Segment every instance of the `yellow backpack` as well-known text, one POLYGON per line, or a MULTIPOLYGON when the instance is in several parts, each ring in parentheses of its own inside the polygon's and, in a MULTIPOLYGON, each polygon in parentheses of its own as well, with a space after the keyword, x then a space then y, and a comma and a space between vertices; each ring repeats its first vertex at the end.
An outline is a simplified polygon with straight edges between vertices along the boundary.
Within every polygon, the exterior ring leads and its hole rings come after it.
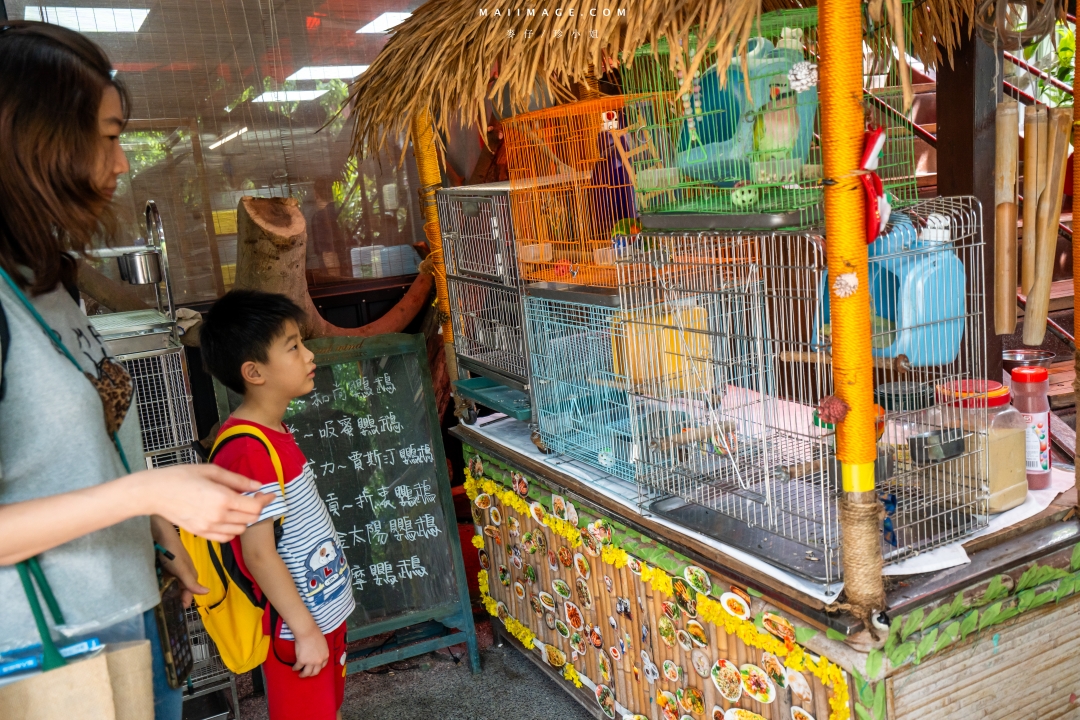
MULTIPOLYGON (((266 605, 265 599, 261 600, 256 596, 252 581, 241 572, 231 544, 222 544, 199 537, 181 529, 180 536, 198 574, 198 581, 210 590, 208 594, 195 597, 195 602, 205 628, 216 645, 223 663, 234 673, 241 674, 261 665, 266 660, 270 638, 264 634, 262 620, 266 605)), ((239 437, 251 437, 261 442, 269 454, 283 498, 285 494, 283 470, 277 452, 261 430, 251 425, 236 425, 219 434, 211 452, 211 460, 224 443, 239 437)), ((283 518, 276 521, 275 538, 280 530, 283 518)))

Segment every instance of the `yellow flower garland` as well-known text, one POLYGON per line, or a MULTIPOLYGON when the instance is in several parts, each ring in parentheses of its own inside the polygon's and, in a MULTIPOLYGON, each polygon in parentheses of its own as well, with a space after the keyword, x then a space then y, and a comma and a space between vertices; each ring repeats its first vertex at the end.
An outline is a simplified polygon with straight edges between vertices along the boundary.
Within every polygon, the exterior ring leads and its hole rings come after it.
MULTIPOLYGON (((737 636, 745 644, 771 653, 782 659, 786 666, 797 671, 808 670, 833 692, 829 699, 830 711, 829 720, 850 720, 850 701, 848 684, 842 670, 824 656, 815 661, 798 645, 789 646, 770 634, 760 632, 754 623, 736 617, 725 611, 719 602, 709 597, 699 596, 697 610, 702 620, 722 628, 728 634, 737 636)), ((523 515, 529 516, 532 510, 523 499, 488 479, 477 481, 466 468, 464 489, 471 502, 482 491, 492 495, 505 505, 523 515)), ((673 596, 672 577, 661 569, 642 563, 641 579, 657 592, 667 597, 673 596)), ((576 547, 582 543, 579 528, 548 513, 543 523, 576 547)), ((508 631, 528 649, 532 648, 536 637, 529 629, 511 616, 503 623, 508 631)), ((601 561, 619 568, 626 566, 630 557, 627 552, 612 545, 605 545, 601 552, 601 561)), ((483 603, 489 614, 497 617, 497 602, 490 598, 487 571, 481 570, 478 577, 483 603)), ((579 688, 582 684, 572 663, 567 663, 563 670, 563 677, 579 688)), ((484 544, 483 537, 478 535, 473 537, 473 544, 479 548, 484 544)))
POLYGON ((471 540, 473 546, 477 549, 483 549, 485 544, 484 540, 482 535, 474 535, 471 540))
POLYGON ((578 688, 582 688, 582 683, 575 668, 572 663, 568 662, 563 666, 563 677, 574 684, 578 688))

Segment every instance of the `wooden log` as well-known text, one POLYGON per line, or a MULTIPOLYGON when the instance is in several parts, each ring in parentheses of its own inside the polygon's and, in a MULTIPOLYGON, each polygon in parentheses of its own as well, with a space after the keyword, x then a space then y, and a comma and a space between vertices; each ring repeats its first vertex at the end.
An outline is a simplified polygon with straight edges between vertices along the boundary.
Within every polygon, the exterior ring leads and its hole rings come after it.
POLYGON ((1036 231, 1035 281, 1029 294, 1023 333, 1023 343, 1030 346, 1041 346, 1045 334, 1056 247, 1057 229, 1060 218, 1065 170, 1071 127, 1071 108, 1054 108, 1049 111, 1047 140, 1048 166, 1046 186, 1039 198, 1036 231))
POLYGON ((995 236, 995 264, 994 321, 996 335, 1012 334, 1015 330, 1017 319, 1016 301, 1013 289, 1017 282, 1017 249, 1016 245, 1017 223, 1016 188, 1019 120, 1018 105, 1015 101, 1005 100, 997 106, 996 130, 995 204, 996 208, 995 236))
POLYGON ((1037 105, 1025 109, 1025 127, 1023 189, 1025 200, 1023 213, 1022 276, 1022 287, 1025 295, 1029 294, 1034 283, 1036 266, 1036 235, 1038 202, 1046 181, 1047 112, 1045 107, 1037 105))
POLYGON ((424 272, 418 275, 405 295, 382 318, 358 328, 340 328, 328 322, 319 315, 310 297, 305 276, 306 252, 306 224, 296 199, 243 197, 237 205, 237 257, 235 287, 253 289, 284 294, 295 302, 306 314, 301 329, 304 338, 344 336, 361 337, 402 331, 412 322, 429 297, 433 286, 432 277, 424 272))

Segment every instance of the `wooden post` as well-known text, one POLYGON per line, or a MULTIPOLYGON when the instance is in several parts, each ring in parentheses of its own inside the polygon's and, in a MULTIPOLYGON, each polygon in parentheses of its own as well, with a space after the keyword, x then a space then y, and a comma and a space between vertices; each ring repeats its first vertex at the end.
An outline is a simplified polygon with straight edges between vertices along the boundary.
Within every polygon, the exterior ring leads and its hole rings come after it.
MULTIPOLYGON (((994 315, 995 270, 993 242, 995 237, 994 201, 995 197, 994 169, 996 140, 995 121, 996 108, 1002 98, 1001 79, 996 70, 1002 59, 1001 50, 996 51, 975 34, 962 33, 960 43, 953 51, 951 64, 947 61, 941 63, 937 74, 938 150, 938 191, 943 196, 974 195, 982 205, 983 237, 987 245, 983 279, 973 276, 974 268, 967 268, 969 287, 983 286, 986 300, 986 328, 996 327, 994 315)), ((988 379, 1001 381, 1001 337, 989 332, 986 337, 986 371, 988 379)), ((941 48, 942 56, 946 57, 946 50, 941 48)))
POLYGON ((1008 335, 1015 332, 1017 317, 1017 305, 1015 291, 1017 284, 1017 206, 1016 201, 1017 155, 1019 140, 1019 107, 1015 101, 1005 100, 997 107, 995 190, 995 264, 997 275, 994 297, 995 334, 1008 335))
POLYGON ((843 492, 840 508, 844 578, 848 609, 873 633, 872 616, 884 609, 885 597, 881 574, 880 506, 875 489, 876 444, 871 339, 868 252, 865 236, 865 200, 857 174, 864 145, 864 114, 862 106, 862 25, 860 0, 823 0, 819 3, 820 97, 824 173, 827 180, 824 192, 832 332, 832 367, 836 394, 851 409, 837 427, 837 456, 841 463, 843 492))

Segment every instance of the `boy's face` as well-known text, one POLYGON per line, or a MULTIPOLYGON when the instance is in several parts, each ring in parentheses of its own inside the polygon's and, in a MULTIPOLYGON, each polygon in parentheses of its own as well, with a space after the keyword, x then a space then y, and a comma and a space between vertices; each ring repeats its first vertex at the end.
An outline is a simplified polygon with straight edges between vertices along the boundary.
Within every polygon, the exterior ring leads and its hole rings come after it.
POLYGON ((292 320, 286 320, 282 333, 272 341, 267 352, 267 359, 265 363, 254 362, 255 378, 247 378, 254 384, 290 399, 310 393, 314 387, 315 367, 314 354, 303 345, 298 324, 292 320))

